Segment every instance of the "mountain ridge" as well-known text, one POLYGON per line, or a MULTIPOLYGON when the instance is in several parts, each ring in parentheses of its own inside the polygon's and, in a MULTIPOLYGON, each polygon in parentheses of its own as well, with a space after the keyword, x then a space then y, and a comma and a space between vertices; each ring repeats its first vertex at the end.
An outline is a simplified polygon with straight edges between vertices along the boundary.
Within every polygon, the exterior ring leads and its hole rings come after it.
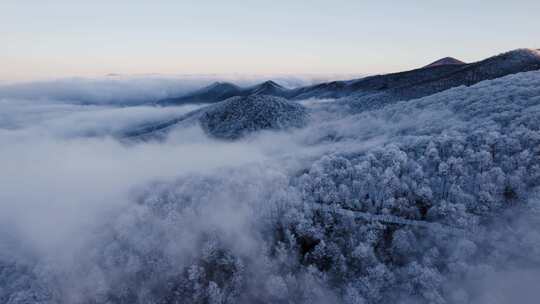
POLYGON ((540 51, 533 49, 517 49, 478 61, 470 63, 465 63, 452 57, 446 57, 438 60, 426 66, 406 71, 370 76, 357 79, 327 82, 293 89, 288 89, 271 80, 252 86, 243 88, 227 82, 218 82, 194 92, 178 97, 157 101, 157 105, 178 105, 192 103, 198 103, 209 104, 219 102, 234 96, 267 95, 296 100, 312 98, 334 98, 368 96, 384 93, 386 100, 402 99, 406 100, 426 96, 457 86, 464 85, 469 86, 478 82, 516 73, 540 69, 540 51))

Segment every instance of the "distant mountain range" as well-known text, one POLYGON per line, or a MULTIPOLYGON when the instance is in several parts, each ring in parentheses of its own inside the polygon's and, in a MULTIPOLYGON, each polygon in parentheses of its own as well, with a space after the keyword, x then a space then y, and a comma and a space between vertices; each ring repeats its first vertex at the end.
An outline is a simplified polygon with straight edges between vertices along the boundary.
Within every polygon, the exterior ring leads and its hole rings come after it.
POLYGON ((280 130, 292 128, 299 128, 305 125, 309 116, 306 108, 300 104, 280 97, 253 94, 255 95, 231 97, 224 101, 198 109, 173 119, 155 124, 143 125, 125 132, 120 136, 134 140, 163 139, 171 128, 181 124, 186 126, 198 123, 206 134, 215 138, 227 140, 237 139, 254 132, 261 130, 280 130))
POLYGON ((237 96, 250 96, 267 95, 281 97, 288 97, 291 91, 273 81, 267 81, 251 87, 243 88, 231 83, 225 82, 216 82, 208 86, 196 91, 183 96, 158 101, 158 104, 163 105, 177 105, 191 103, 213 103, 237 96))
POLYGON ((424 67, 408 71, 367 77, 348 81, 334 81, 300 88, 288 89, 271 80, 251 87, 243 88, 227 82, 217 82, 209 86, 185 95, 158 101, 157 105, 179 105, 193 103, 216 103, 235 96, 252 96, 267 95, 296 100, 311 98, 331 98, 352 97, 364 102, 408 100, 430 95, 454 87, 463 85, 469 86, 484 80, 495 79, 506 75, 540 69, 540 51, 533 49, 518 49, 482 60, 474 63, 466 63, 451 57, 442 58, 424 67))
POLYGON ((465 63, 454 58, 448 57, 436 61, 422 68, 403 72, 372 76, 348 81, 335 81, 293 89, 288 89, 271 80, 249 87, 240 87, 234 84, 225 82, 217 82, 209 86, 179 97, 162 100, 157 103, 162 106, 195 103, 210 105, 168 121, 141 126, 123 133, 122 137, 144 140, 165 136, 170 129, 180 124, 200 123, 208 134, 221 139, 235 139, 247 134, 242 130, 276 129, 280 126, 300 126, 301 120, 296 121, 293 117, 305 117, 305 111, 292 101, 310 98, 340 98, 336 105, 346 105, 348 110, 352 112, 364 111, 385 106, 393 102, 424 97, 458 86, 470 86, 479 82, 521 72, 540 70, 540 51, 533 49, 518 49, 472 63, 465 63))

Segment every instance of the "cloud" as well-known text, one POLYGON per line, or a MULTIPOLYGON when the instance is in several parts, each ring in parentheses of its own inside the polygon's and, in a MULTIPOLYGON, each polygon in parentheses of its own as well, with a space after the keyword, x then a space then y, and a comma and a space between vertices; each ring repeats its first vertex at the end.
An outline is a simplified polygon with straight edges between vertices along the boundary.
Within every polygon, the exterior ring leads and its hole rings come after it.
POLYGON ((347 78, 351 75, 303 75, 298 76, 278 75, 243 75, 239 74, 207 75, 143 75, 137 76, 111 75, 106 77, 88 78, 65 78, 61 79, 16 83, 0 83, 0 99, 52 100, 58 102, 76 104, 109 105, 136 105, 152 103, 158 100, 182 95, 208 85, 217 81, 229 81, 241 86, 250 86, 271 79, 287 87, 297 87, 309 85, 326 81, 347 78))
POLYGON ((117 77, 87 78, 72 78, 11 84, 0 86, 0 99, 8 98, 15 99, 48 100, 62 101, 64 103, 87 104, 134 104, 151 103, 157 100, 180 95, 213 82, 211 78, 183 78, 152 76, 142 77, 127 77, 119 76, 117 77))
MULTIPOLYGON (((52 128, 49 132, 53 134, 61 132, 60 127, 71 128, 70 119, 57 123, 43 124, 30 130, 4 131, 0 132, 0 141, 2 145, 0 184, 0 199, 3 219, 17 219, 15 224, 26 236, 41 246, 52 247, 79 233, 101 216, 104 211, 127 203, 131 188, 159 179, 170 178, 193 172, 202 172, 224 166, 232 166, 261 161, 265 158, 262 152, 258 148, 244 144, 217 142, 211 140, 191 142, 187 139, 180 143, 145 143, 132 146, 127 146, 110 137, 91 137, 87 138, 73 137, 54 137, 39 128, 52 128), (25 137, 13 136, 13 132, 24 133, 25 137)), ((181 137, 205 137, 200 129, 189 129, 176 134, 181 137)), ((112 109, 107 112, 102 109, 99 113, 109 118, 124 115, 122 112, 116 113, 117 109, 112 109)), ((94 132, 97 123, 93 121, 86 130, 78 129, 83 133, 89 130, 94 132)), ((97 121, 103 123, 103 117, 92 115, 97 121)), ((110 129, 115 127, 101 125, 100 127, 110 129)))
MULTIPOLYGON (((418 216, 418 201, 443 193, 443 175, 450 167, 464 184, 446 191, 444 195, 466 201, 461 205, 441 200, 433 202, 441 213, 452 213, 440 221, 464 221, 479 216, 461 208, 479 194, 489 206, 491 197, 480 192, 492 192, 494 197, 501 196, 496 183, 516 185, 514 196, 523 195, 533 206, 539 194, 520 185, 537 183, 537 176, 526 177, 521 167, 538 161, 525 151, 514 151, 520 140, 537 141, 537 76, 528 74, 509 80, 501 90, 497 81, 470 88, 460 88, 435 96, 351 115, 345 106, 329 101, 302 101, 312 112, 307 127, 286 132, 263 131, 234 142, 211 139, 196 125, 175 128, 162 142, 121 142, 115 135, 133 127, 167 120, 197 108, 193 106, 176 107, 122 106, 108 103, 132 92, 121 92, 107 102, 91 104, 45 98, 1 98, 0 109, 0 268, 18 270, 1 272, 5 283, 0 295, 10 294, 7 304, 52 299, 65 303, 104 303, 112 300, 146 303, 174 295, 190 295, 189 301, 210 302, 238 295, 240 304, 255 299, 269 303, 292 299, 297 302, 334 303, 345 297, 351 303, 362 303, 396 295, 404 302, 410 294, 435 300, 445 295, 441 282, 451 282, 457 291, 448 297, 457 304, 468 299, 490 302, 495 298, 527 300, 538 273, 535 268, 525 272, 517 266, 534 267, 530 262, 540 243, 534 225, 517 215, 512 226, 499 213, 495 227, 474 235, 455 239, 428 231, 402 227, 385 230, 384 223, 358 224, 355 220, 338 218, 332 213, 315 214, 309 207, 311 195, 337 202, 337 198, 353 202, 366 195, 387 200, 365 208, 372 212, 404 212, 395 216, 418 216), (509 163, 493 163, 484 151, 467 151, 466 145, 488 149, 486 134, 499 136, 497 140, 514 143, 496 151, 508 154, 509 163), (459 166, 473 166, 485 160, 488 172, 478 178, 459 166), (384 240, 390 247, 379 242, 383 231, 401 231, 384 240), (454 272, 461 276, 464 272, 468 279, 455 284, 454 272), (485 190, 468 193, 467 189, 475 185, 485 190), (393 247, 410 254, 404 257, 392 251, 393 247), (424 183, 432 188, 418 194, 413 188, 424 190, 424 183), (499 178, 503 166, 508 167, 505 178, 499 178), (482 250, 482 242, 489 243, 489 252, 482 250), (389 203, 399 211, 382 208, 389 203), (526 278, 518 289, 519 278, 526 278), (476 182, 490 178, 484 185, 476 182), (310 251, 300 257, 301 249, 310 251), (501 283, 509 277, 512 284, 501 283)), ((98 98, 80 95, 77 100, 98 98)))

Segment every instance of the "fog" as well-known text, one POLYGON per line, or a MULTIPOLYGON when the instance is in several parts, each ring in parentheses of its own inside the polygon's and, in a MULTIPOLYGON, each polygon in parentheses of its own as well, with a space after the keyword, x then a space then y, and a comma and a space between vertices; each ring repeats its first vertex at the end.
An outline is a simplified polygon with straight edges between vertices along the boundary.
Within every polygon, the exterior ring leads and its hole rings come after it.
POLYGON ((164 143, 146 143, 130 146, 126 145, 111 136, 116 132, 139 125, 173 118, 196 108, 192 106, 170 108, 138 107, 120 108, 109 106, 82 106, 51 102, 35 103, 24 101, 2 100, 2 128, 0 132, 1 152, 0 199, 3 219, 11 219, 26 236, 42 245, 54 248, 67 238, 76 237, 107 210, 126 203, 130 188, 155 180, 174 177, 190 172, 200 172, 226 166, 234 166, 263 160, 265 156, 256 146, 218 142, 207 139, 200 129, 188 129, 176 134, 183 142, 168 141, 164 143))
POLYGON ((174 128, 163 140, 131 141, 121 136, 127 130, 179 117, 202 106, 157 107, 135 103, 128 106, 122 101, 154 99, 195 85, 191 83, 122 81, 77 84, 70 89, 67 82, 0 88, 0 138, 0 285, 0 300, 11 303, 247 303, 397 303, 513 303, 529 303, 540 296, 533 286, 538 279, 540 242, 538 214, 540 179, 536 145, 539 139, 538 73, 532 72, 467 88, 462 87, 408 103, 393 104, 378 110, 348 114, 347 100, 313 99, 298 102, 308 108, 310 120, 304 128, 281 131, 261 131, 233 142, 211 138, 196 124, 174 128), (315 209, 317 203, 374 214, 384 214, 439 223, 465 231, 465 235, 450 235, 421 228, 345 218, 336 213, 315 209))
POLYGON ((113 74, 108 76, 89 78, 76 77, 45 80, 8 83, 0 83, 0 99, 21 99, 59 101, 63 103, 105 105, 137 105, 153 103, 158 100, 180 96, 211 84, 217 81, 228 81, 240 86, 251 86, 269 80, 273 80, 286 87, 292 88, 310 85, 332 80, 350 79, 355 77, 359 78, 362 75, 270 75, 214 74, 204 75, 193 74, 183 75, 162 75, 158 74, 142 75, 119 75, 113 74))

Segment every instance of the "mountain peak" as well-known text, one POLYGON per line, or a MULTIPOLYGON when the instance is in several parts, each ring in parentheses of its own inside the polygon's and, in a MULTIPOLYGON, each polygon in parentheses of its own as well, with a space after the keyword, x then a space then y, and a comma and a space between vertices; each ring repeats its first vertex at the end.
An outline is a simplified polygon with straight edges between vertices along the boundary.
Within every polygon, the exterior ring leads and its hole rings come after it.
POLYGON ((283 89, 283 87, 277 83, 271 80, 268 80, 258 85, 259 87, 272 88, 276 88, 283 89))
POLYGON ((452 57, 445 57, 443 58, 431 63, 424 67, 432 67, 446 65, 461 65, 466 63, 464 62, 452 57))
POLYGON ((268 80, 251 88, 249 96, 250 95, 274 95, 279 94, 286 91, 286 90, 287 89, 282 86, 271 80, 268 80))

